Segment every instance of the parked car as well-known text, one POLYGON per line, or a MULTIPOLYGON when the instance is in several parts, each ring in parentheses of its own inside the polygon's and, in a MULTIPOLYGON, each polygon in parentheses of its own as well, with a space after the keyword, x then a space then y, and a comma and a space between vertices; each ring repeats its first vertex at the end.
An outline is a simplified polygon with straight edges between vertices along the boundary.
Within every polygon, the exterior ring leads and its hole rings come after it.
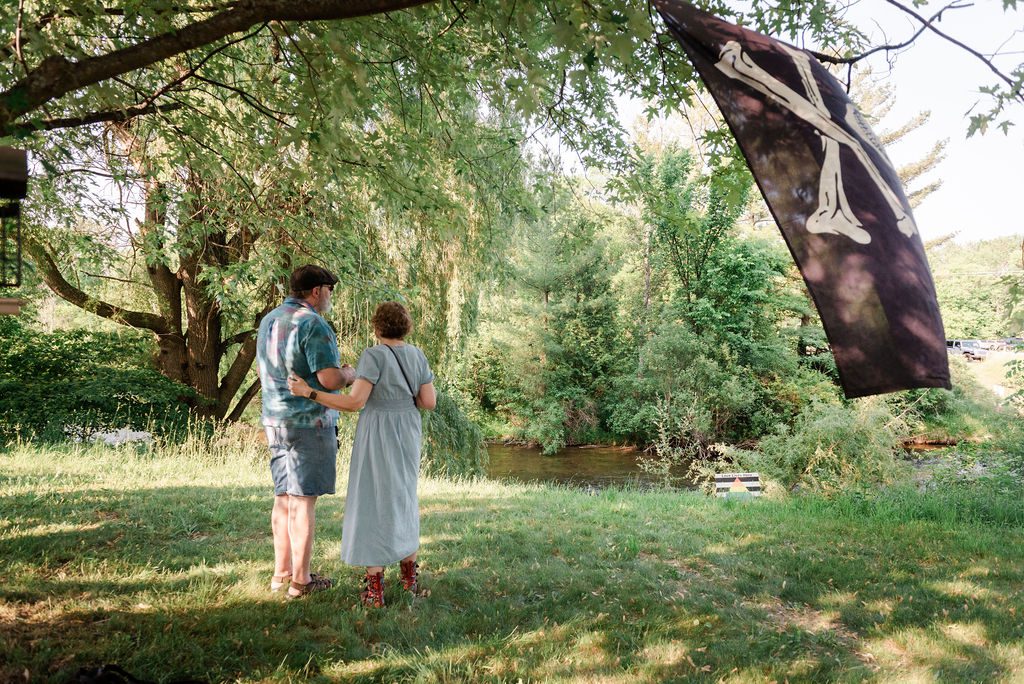
POLYGON ((1009 350, 1011 351, 1024 349, 1024 338, 1020 337, 1007 337, 1000 340, 1000 346, 1002 350, 1009 350))
POLYGON ((978 340, 947 340, 947 352, 956 355, 961 355, 968 361, 974 360, 983 361, 988 357, 989 351, 983 348, 978 340))

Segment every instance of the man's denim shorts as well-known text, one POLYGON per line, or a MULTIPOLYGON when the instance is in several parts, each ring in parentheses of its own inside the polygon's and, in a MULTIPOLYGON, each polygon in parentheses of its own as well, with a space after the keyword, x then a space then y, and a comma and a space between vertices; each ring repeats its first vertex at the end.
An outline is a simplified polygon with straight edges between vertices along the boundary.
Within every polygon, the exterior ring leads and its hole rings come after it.
POLYGON ((271 456, 270 463, 275 495, 316 496, 335 493, 337 446, 336 431, 334 427, 295 427, 267 426, 266 430, 271 456))

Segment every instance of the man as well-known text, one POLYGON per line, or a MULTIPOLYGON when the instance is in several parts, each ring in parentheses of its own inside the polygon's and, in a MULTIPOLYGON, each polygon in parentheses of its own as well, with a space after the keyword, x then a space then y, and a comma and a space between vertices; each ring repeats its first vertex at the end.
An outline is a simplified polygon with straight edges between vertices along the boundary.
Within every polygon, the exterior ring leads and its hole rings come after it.
POLYGON ((338 280, 332 273, 316 265, 306 265, 295 270, 290 277, 290 296, 260 322, 257 344, 258 364, 262 390, 262 417, 271 454, 270 464, 275 496, 271 519, 274 543, 275 567, 270 590, 279 591, 287 586, 287 597, 292 598, 331 588, 331 579, 309 572, 315 527, 315 504, 320 495, 335 493, 337 445, 336 425, 337 413, 303 397, 292 396, 286 383, 291 372, 304 379, 315 391, 335 391, 354 382, 354 370, 346 364, 341 367, 336 336, 320 314, 330 311, 332 291, 338 280))

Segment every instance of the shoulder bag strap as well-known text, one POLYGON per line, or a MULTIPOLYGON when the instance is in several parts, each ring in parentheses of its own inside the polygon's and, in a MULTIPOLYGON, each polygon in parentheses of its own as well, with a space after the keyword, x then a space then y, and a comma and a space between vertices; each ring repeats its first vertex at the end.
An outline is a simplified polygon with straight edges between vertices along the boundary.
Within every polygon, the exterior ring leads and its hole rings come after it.
POLYGON ((399 359, 397 354, 391 346, 385 344, 384 346, 389 350, 394 357, 403 376, 406 382, 415 404, 417 394, 414 390, 413 386, 406 372, 399 359))

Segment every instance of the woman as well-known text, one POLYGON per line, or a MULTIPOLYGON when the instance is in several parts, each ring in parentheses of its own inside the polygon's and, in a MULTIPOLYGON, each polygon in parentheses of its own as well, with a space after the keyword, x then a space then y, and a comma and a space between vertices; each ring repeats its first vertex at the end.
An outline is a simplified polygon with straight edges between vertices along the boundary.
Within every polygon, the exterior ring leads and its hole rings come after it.
POLYGON ((401 583, 406 590, 416 593, 418 576, 419 516, 416 490, 420 459, 421 417, 418 408, 432 410, 436 403, 434 376, 422 351, 402 341, 412 327, 411 316, 398 302, 385 302, 378 306, 371 320, 378 344, 365 350, 360 357, 355 371, 356 379, 348 396, 313 391, 305 381, 296 377, 289 378, 289 388, 293 395, 304 396, 326 407, 347 411, 360 411, 353 445, 343 525, 342 560, 348 564, 366 566, 365 586, 360 596, 364 605, 378 607, 384 606, 383 568, 400 560, 401 583))

